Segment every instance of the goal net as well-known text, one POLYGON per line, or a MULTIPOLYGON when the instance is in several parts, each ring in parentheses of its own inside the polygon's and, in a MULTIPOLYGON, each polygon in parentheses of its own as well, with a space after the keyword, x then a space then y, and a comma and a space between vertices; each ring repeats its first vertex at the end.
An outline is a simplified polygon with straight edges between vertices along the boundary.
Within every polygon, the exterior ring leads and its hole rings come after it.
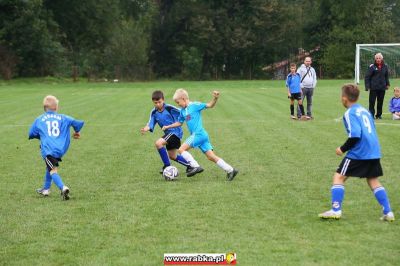
POLYGON ((382 53, 385 64, 387 64, 389 69, 389 78, 400 78, 400 43, 388 43, 386 44, 356 44, 355 65, 355 82, 359 85, 360 80, 364 80, 364 78, 369 66, 374 63, 374 55, 379 52, 382 53))

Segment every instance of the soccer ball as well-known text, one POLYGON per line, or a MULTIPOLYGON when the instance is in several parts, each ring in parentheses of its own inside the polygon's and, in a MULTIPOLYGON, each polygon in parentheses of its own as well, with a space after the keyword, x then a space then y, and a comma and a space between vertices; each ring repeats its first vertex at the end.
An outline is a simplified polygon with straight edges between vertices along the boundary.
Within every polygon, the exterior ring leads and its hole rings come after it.
POLYGON ((175 180, 179 173, 177 168, 174 166, 167 166, 163 171, 163 177, 164 177, 166 181, 170 181, 175 180))

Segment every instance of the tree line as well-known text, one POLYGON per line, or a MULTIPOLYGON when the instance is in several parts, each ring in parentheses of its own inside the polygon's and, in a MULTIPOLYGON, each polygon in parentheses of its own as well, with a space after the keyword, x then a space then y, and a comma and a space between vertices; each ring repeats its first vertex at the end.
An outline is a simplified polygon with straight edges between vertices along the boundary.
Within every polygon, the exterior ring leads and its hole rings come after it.
POLYGON ((315 64, 323 71, 324 77, 337 78, 348 78, 353 75, 355 43, 370 43, 393 42, 400 37, 400 0, 296 0, 95 0, 0 0, 0 73, 3 79, 38 76, 71 76, 72 72, 80 76, 96 79, 105 78, 119 78, 127 80, 139 80, 167 78, 203 80, 212 79, 245 79, 272 78, 272 73, 261 70, 265 66, 287 59, 294 60, 300 48, 310 50, 319 47, 313 55, 315 64))

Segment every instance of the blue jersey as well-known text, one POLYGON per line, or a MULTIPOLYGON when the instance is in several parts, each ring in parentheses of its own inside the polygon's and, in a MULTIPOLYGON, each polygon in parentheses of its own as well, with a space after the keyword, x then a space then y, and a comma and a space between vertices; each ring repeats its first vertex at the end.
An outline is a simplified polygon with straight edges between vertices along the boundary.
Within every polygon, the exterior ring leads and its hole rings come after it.
POLYGON ((202 122, 201 111, 208 107, 205 103, 195 102, 189 102, 188 106, 186 108, 182 108, 180 112, 180 115, 178 120, 181 124, 182 123, 186 121, 190 134, 207 134, 207 133, 203 127, 202 122))
POLYGON ((70 127, 72 126, 75 132, 79 132, 83 126, 84 122, 73 118, 69 116, 65 115, 52 111, 47 111, 47 112, 38 117, 33 123, 29 131, 29 139, 33 139, 36 138, 40 140, 41 144, 41 154, 44 159, 48 154, 56 158, 61 158, 67 151, 69 147, 70 141, 70 127))
POLYGON ((288 87, 291 94, 292 93, 300 93, 301 91, 301 77, 299 73, 291 74, 291 73, 287 76, 286 83, 286 87, 288 87))
POLYGON ((343 119, 344 125, 348 134, 349 138, 355 137, 360 139, 353 148, 349 150, 346 156, 351 159, 363 160, 374 159, 381 159, 380 147, 373 118, 368 110, 358 104, 353 104, 345 113, 343 119))
MULTIPOLYGON (((153 132, 154 130, 155 125, 157 124, 161 127, 169 125, 174 123, 178 121, 179 113, 180 115, 180 110, 174 106, 168 104, 164 104, 164 108, 161 112, 159 111, 155 108, 152 109, 149 120, 148 125, 150 129, 150 132, 153 132)), ((165 134, 167 134, 171 133, 175 135, 179 138, 181 139, 183 135, 183 131, 181 127, 175 127, 177 128, 172 128, 165 130, 165 134)))

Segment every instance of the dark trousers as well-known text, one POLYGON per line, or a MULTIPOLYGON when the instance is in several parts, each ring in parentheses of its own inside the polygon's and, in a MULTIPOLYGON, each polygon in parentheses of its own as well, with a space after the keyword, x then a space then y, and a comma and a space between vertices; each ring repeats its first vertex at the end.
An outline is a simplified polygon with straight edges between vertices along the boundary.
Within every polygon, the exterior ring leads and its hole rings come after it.
POLYGON ((385 94, 385 90, 370 90, 369 97, 369 110, 371 113, 373 117, 381 117, 382 113, 382 108, 385 94), (377 111, 375 116, 375 103, 377 99, 377 111))

